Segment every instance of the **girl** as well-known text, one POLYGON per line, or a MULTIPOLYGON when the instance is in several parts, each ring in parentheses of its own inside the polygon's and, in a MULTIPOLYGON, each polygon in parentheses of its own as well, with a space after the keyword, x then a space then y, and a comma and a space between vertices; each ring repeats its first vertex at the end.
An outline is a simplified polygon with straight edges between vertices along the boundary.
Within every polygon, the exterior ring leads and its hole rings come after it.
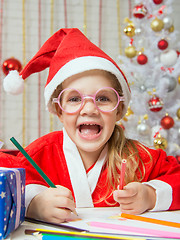
MULTIPOLYGON (((63 131, 52 132, 38 139, 28 146, 26 150, 58 188, 49 188, 42 178, 21 154, 17 156, 21 167, 26 168, 26 196, 27 216, 57 223, 63 222, 70 218, 76 207, 95 207, 118 206, 123 213, 140 214, 148 210, 157 211, 171 209, 180 209, 179 195, 180 191, 180 168, 175 158, 166 156, 165 152, 161 150, 153 150, 146 147, 136 141, 125 138, 123 131, 116 123, 123 117, 126 112, 130 98, 130 90, 126 78, 121 70, 114 61, 101 50, 93 44, 77 29, 61 29, 52 36, 25 67, 20 74, 21 78, 20 83, 31 74, 42 70, 50 66, 48 79, 45 88, 45 100, 49 111, 57 115, 64 126, 63 131), (125 179, 125 188, 117 191, 120 179, 121 163, 123 159, 127 160, 125 179)), ((4 82, 5 89, 15 92, 15 88, 9 81, 17 72, 11 72, 4 82)), ((22 85, 16 86, 16 91, 22 90, 22 85)))

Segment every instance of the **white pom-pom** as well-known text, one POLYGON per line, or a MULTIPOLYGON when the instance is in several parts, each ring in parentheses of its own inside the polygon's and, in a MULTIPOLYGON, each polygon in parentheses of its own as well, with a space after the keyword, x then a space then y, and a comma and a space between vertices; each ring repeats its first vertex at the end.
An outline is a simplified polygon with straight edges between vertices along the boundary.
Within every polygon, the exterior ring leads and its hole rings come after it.
POLYGON ((14 71, 10 71, 8 75, 4 78, 3 85, 5 91, 10 94, 17 95, 23 92, 24 86, 24 81, 23 79, 19 74, 17 70, 12 70, 14 71))

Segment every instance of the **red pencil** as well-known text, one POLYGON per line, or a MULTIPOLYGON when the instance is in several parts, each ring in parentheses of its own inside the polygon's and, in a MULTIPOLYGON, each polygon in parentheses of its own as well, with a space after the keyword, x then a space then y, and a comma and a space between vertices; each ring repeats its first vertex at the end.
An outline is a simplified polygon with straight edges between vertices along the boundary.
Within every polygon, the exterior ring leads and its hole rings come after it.
POLYGON ((121 165, 120 181, 120 183, 118 187, 118 190, 122 190, 125 184, 124 180, 125 176, 125 172, 126 166, 127 161, 124 159, 123 158, 121 165))

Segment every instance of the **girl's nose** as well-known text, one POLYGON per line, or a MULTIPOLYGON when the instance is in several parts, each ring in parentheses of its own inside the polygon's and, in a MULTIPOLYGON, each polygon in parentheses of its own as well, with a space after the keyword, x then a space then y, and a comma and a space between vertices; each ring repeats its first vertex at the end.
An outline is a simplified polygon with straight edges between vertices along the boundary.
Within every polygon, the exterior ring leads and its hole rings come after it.
POLYGON ((80 114, 97 114, 99 112, 97 108, 96 107, 95 103, 94 103, 93 99, 91 99, 87 98, 89 99, 84 99, 84 102, 80 112, 82 113, 80 114))

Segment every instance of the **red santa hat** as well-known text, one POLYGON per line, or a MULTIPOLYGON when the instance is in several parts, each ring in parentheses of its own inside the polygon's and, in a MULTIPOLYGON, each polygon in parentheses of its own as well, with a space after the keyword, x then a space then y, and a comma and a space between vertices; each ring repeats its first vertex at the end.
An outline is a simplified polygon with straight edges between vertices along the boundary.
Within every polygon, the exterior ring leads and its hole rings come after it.
POLYGON ((124 74, 117 64, 105 53, 99 48, 87 39, 87 38, 79 29, 73 28, 68 29, 61 29, 51 36, 43 45, 36 54, 27 64, 19 74, 16 70, 10 72, 5 78, 3 83, 5 91, 11 94, 20 94, 23 90, 23 84, 25 79, 29 76, 34 73, 39 72, 49 67, 49 73, 45 87, 44 95, 45 99, 45 103, 51 113, 57 114, 52 103, 50 100, 53 93, 56 88, 60 84, 66 79, 76 74, 89 70, 97 69, 101 70, 105 70, 110 72, 116 76, 120 83, 122 88, 125 100, 124 103, 123 116, 126 112, 130 99, 130 89, 126 78, 124 74))

